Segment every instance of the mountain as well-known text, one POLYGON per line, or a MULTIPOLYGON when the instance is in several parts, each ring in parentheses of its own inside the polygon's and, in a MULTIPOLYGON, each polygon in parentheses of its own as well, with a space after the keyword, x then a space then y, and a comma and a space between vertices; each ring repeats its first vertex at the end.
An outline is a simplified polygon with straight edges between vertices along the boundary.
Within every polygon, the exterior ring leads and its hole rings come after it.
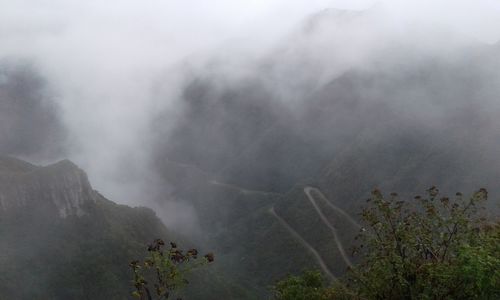
MULTIPOLYGON (((469 194, 483 186, 490 191, 492 213, 498 210, 500 135, 499 107, 498 102, 500 57, 497 46, 478 44, 461 48, 447 56, 408 45, 390 43, 377 48, 377 55, 370 64, 345 66, 338 65, 336 71, 325 77, 325 67, 317 65, 318 57, 301 56, 298 62, 294 60, 296 49, 318 49, 314 43, 317 34, 326 43, 325 36, 314 31, 332 14, 319 14, 321 20, 309 26, 276 54, 271 54, 256 67, 254 75, 234 80, 221 74, 219 79, 212 65, 209 78, 201 74, 189 81, 180 100, 181 114, 167 135, 159 135, 154 167, 174 189, 171 196, 184 201, 194 208, 206 233, 205 243, 212 246, 220 254, 219 261, 223 268, 260 298, 268 296, 267 286, 288 273, 295 273, 305 268, 319 268, 329 277, 341 276, 348 266, 357 261, 348 252, 361 225, 358 214, 373 188, 378 187, 387 193, 396 191, 403 197, 424 193, 431 185, 437 185, 447 196, 459 191, 469 194), (295 87, 300 91, 297 101, 294 97, 295 87)), ((364 23, 363 15, 342 15, 341 27, 352 21, 364 23)), ((334 40, 331 44, 339 45, 342 41, 334 40)))
POLYGON ((133 208, 115 204, 93 190, 84 172, 72 163, 66 160, 44 167, 36 166, 23 161, 8 157, 0 157, 0 197, 1 201, 0 218, 0 259, 2 299, 124 299, 130 295, 130 276, 128 268, 128 261, 143 256, 144 245, 154 238, 171 236, 152 211, 145 208, 133 208))
MULTIPOLYGON (((1 156, 0 161, 0 242, 0 299, 131 299, 131 283, 132 275, 128 265, 130 261, 144 258, 146 254, 145 248, 153 239, 162 238, 168 241, 175 241, 188 247, 193 245, 184 238, 169 232, 151 209, 140 207, 134 208, 117 204, 107 199, 92 188, 84 171, 68 160, 41 167, 10 157, 1 156)), ((194 274, 192 278, 192 292, 186 291, 189 299, 217 299, 235 291, 234 287, 222 279, 223 275, 214 276, 209 268, 194 274), (209 295, 203 298, 205 292, 209 295)))
POLYGON ((3 211, 12 210, 17 210, 35 207, 39 208, 45 206, 50 206, 53 210, 58 212, 59 217, 65 218, 72 215, 81 216, 85 213, 85 205, 95 203, 98 196, 96 192, 92 190, 85 173, 68 160, 61 161, 57 163, 43 168, 39 168, 21 161, 17 161, 11 158, 4 158, 0 167, 0 206, 3 211))
MULTIPOLYGON (((387 193, 395 191, 404 197, 421 193, 434 184, 448 195, 460 191, 468 194, 482 186, 490 190, 490 213, 498 212, 500 162, 499 45, 487 45, 453 36, 401 30, 382 21, 378 13, 326 10, 307 18, 300 28, 264 57, 243 63, 244 72, 232 75, 233 65, 226 66, 222 57, 194 70, 187 70, 178 102, 168 99, 175 112, 158 110, 151 126, 152 136, 140 140, 141 157, 152 155, 145 185, 166 202, 173 199, 194 212, 199 230, 186 238, 167 230, 150 209, 129 207, 111 202, 92 188, 84 172, 68 160, 42 167, 9 157, 0 157, 0 299, 124 299, 130 296, 130 273, 126 262, 144 256, 144 245, 155 238, 161 237, 212 251, 216 254, 216 263, 205 272, 195 273, 186 292, 186 299, 265 299, 270 297, 269 286, 287 274, 313 268, 320 269, 329 280, 341 276, 358 259, 349 254, 355 235, 363 226, 358 214, 374 187, 387 193)), ((50 94, 43 81, 28 68, 10 68, 2 65, 0 76, 0 152, 45 160, 64 154, 65 135, 58 110, 50 104, 50 94)), ((141 173, 123 163, 122 172, 141 173)), ((161 216, 176 216, 176 211, 158 211, 161 216)), ((173 207, 156 203, 154 207, 173 207)))

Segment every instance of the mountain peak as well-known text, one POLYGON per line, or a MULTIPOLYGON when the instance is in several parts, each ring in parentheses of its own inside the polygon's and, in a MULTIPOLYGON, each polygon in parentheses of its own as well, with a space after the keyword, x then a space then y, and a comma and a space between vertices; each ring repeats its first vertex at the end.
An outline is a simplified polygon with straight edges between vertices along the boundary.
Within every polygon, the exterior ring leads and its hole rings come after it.
POLYGON ((61 217, 66 217, 70 215, 75 215, 80 216, 85 214, 84 204, 88 202, 95 202, 96 197, 96 193, 92 188, 88 180, 86 173, 69 160, 63 160, 53 164, 43 167, 38 167, 24 161, 18 159, 7 157, 0 157, 0 211, 4 211, 12 209, 23 209, 29 207, 50 207, 61 217))

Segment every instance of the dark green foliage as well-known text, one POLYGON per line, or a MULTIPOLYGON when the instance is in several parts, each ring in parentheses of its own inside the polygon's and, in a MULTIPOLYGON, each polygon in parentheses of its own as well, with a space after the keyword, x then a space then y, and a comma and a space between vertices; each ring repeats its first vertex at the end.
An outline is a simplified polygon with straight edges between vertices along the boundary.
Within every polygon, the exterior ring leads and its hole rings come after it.
POLYGON ((307 273, 301 277, 291 277, 278 283, 275 289, 280 291, 276 299, 332 299, 500 299, 500 225, 488 223, 482 214, 480 209, 487 198, 487 190, 481 189, 465 201, 459 192, 454 200, 439 196, 439 190, 433 186, 428 192, 428 197, 417 197, 410 201, 401 201, 395 192, 385 198, 380 191, 374 190, 369 200, 370 206, 363 210, 362 216, 368 226, 357 237, 361 242, 355 250, 361 257, 361 263, 349 271, 347 275, 330 287, 316 286, 315 295, 308 288, 301 288, 311 275, 307 273), (281 295, 291 295, 295 293, 295 298, 286 298, 281 295))
POLYGON ((115 204, 101 197, 94 203, 88 203, 86 209, 87 213, 81 217, 73 216, 62 218, 40 208, 25 208, 21 211, 11 211, 0 216, 0 299, 126 299, 131 298, 130 276, 131 272, 126 263, 139 256, 143 249, 143 245, 156 236, 171 236, 151 210, 144 208, 133 208, 115 204))
POLYGON ((330 285, 327 284, 321 272, 317 271, 313 271, 304 271, 301 275, 297 276, 290 275, 286 278, 280 281, 274 286, 272 288, 274 299, 279 300, 340 300, 357 299, 356 295, 352 294, 341 282, 335 282, 330 285))
POLYGON ((286 300, 297 300, 320 299, 327 299, 325 297, 327 293, 326 285, 321 273, 318 271, 306 271, 300 276, 295 276, 291 275, 276 284, 273 289, 275 299, 286 300))
POLYGON ((484 229, 486 223, 479 210, 487 198, 487 190, 481 189, 468 200, 463 200, 459 192, 454 200, 439 196, 439 190, 433 186, 428 192, 428 197, 417 196, 413 201, 401 201, 394 192, 387 199, 377 190, 372 192, 371 206, 363 211, 363 217, 368 226, 368 230, 361 233, 362 244, 357 248, 363 253, 363 262, 351 273, 349 285, 356 289, 359 295, 367 298, 402 299, 493 299, 500 296, 500 263, 498 250, 488 246, 495 237, 491 232, 484 229), (492 279, 486 283, 485 277, 492 279))

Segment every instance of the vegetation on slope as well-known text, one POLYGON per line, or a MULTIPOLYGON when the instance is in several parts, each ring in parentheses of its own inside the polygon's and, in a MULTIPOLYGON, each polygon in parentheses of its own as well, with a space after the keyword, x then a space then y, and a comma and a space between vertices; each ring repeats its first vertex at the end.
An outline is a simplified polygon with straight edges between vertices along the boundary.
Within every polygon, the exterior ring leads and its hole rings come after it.
POLYGON ((488 222, 481 208, 487 198, 487 190, 481 189, 465 201, 459 192, 454 200, 439 196, 439 190, 433 186, 428 192, 428 197, 417 196, 413 201, 403 201, 394 193, 385 198, 379 190, 372 191, 371 205, 363 211, 362 216, 368 228, 362 229, 358 237, 361 242, 355 250, 361 255, 361 263, 350 270, 346 276, 330 285, 326 285, 319 272, 307 272, 300 276, 290 276, 274 285, 275 299, 498 299, 500 295, 500 224, 488 222))
POLYGON ((171 236, 160 221, 150 209, 142 208, 130 208, 101 198, 95 203, 87 203, 86 214, 82 216, 70 216, 61 219, 50 210, 45 211, 39 207, 28 207, 2 214, 0 218, 0 299, 127 299, 130 295, 130 271, 125 262, 129 261, 140 254, 144 244, 156 236, 171 236))

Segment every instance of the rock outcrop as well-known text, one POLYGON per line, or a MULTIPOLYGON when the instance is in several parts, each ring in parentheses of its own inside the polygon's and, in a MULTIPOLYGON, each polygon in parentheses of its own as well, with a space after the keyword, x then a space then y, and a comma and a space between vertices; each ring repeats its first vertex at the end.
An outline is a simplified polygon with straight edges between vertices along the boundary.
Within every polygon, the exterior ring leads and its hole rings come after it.
POLYGON ((52 207, 58 215, 64 218, 70 215, 75 215, 82 216, 85 212, 84 205, 88 202, 95 202, 97 195, 92 188, 84 171, 70 161, 65 160, 43 167, 36 166, 20 160, 9 157, 0 157, 0 211, 4 211, 12 209, 21 209, 28 206, 41 207, 52 207))

